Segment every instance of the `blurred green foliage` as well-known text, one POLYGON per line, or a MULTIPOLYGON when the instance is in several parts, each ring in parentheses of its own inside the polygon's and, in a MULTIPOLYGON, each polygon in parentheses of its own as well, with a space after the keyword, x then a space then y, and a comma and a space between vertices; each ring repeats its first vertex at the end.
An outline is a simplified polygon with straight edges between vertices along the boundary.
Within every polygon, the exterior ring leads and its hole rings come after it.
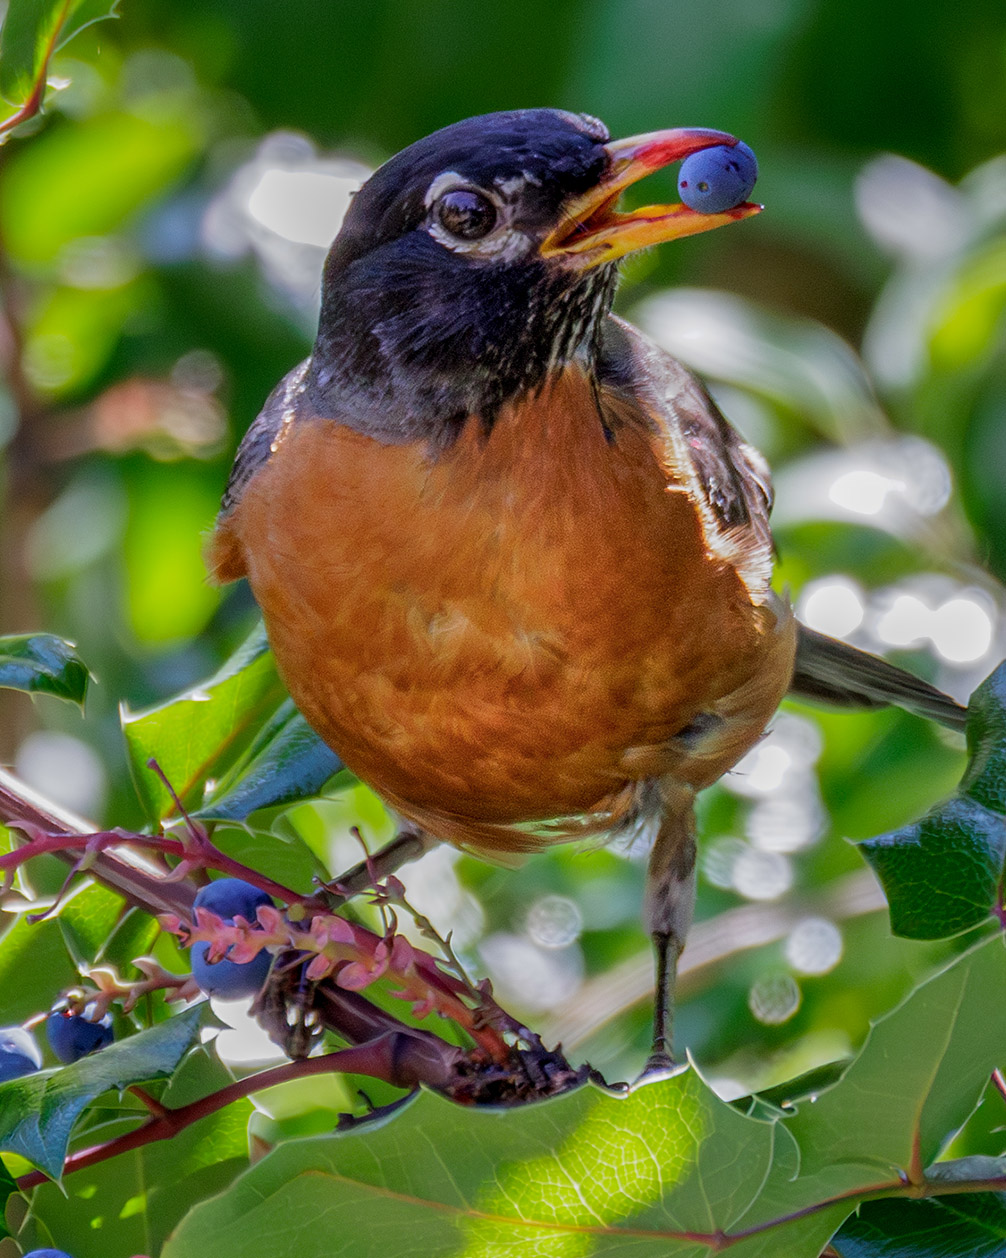
MULTIPOLYGON (((94 677, 85 710, 0 690, 0 760, 99 823, 138 826, 164 814, 165 796, 142 774, 159 703, 212 677, 255 625, 248 591, 207 586, 200 554, 237 441, 275 382, 309 350, 322 249, 294 244, 250 214, 246 171, 316 169, 337 158, 373 165, 424 133, 473 112, 545 104, 592 112, 618 136, 676 124, 715 126, 741 135, 760 156, 762 217, 632 261, 618 307, 709 379, 725 411, 769 457, 777 476, 780 583, 852 614, 851 640, 887 652, 965 698, 1006 651, 1006 22, 1001 1, 725 0, 714 6, 690 0, 561 0, 547 9, 519 0, 478 10, 456 2, 219 0, 127 0, 120 20, 89 27, 55 58, 46 118, 22 126, 0 155, 0 634, 45 630, 72 640, 94 677), (144 717, 121 730, 119 704, 144 717)), ((699 922, 710 924, 708 952, 684 976, 679 1033, 711 1079, 740 1094, 850 1053, 875 1018, 959 945, 894 939, 860 856, 849 843, 911 822, 954 788, 964 762, 960 744, 898 713, 844 715, 791 706, 757 758, 703 801, 699 922), (834 927, 838 951, 801 953, 797 928, 808 918, 834 927)), ((643 870, 637 854, 560 851, 509 871, 441 853, 410 881, 410 896, 455 938, 472 970, 491 973, 502 1000, 614 1077, 637 1067, 646 1046, 648 951, 639 923, 643 870)), ((274 832, 290 879, 319 863, 334 875, 357 859, 354 824, 376 845, 390 822, 366 789, 352 784, 322 801, 257 814, 256 865, 274 832)), ((30 929, 22 918, 5 927, 0 975, 5 1018, 28 1017, 70 982, 56 922, 30 929), (18 981, 26 955, 49 957, 39 989, 18 981)), ((957 1155, 1002 1153, 994 1097, 957 1140, 957 1155)), ((189 785, 193 754, 175 728, 169 766, 189 785)), ((270 1131, 303 1129, 305 1105, 278 1120, 263 1103, 270 1131)), ((265 677, 260 715, 276 717, 280 695, 265 677)), ((671 197, 671 175, 660 174, 641 195, 671 197)), ((28 890, 55 891, 53 871, 28 890)))

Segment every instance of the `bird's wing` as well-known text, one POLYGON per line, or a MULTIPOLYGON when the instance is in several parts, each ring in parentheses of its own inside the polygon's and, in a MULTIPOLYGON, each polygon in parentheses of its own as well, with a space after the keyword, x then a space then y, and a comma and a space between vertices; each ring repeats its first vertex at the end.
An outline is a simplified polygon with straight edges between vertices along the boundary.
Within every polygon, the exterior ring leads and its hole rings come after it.
POLYGON ((653 445, 668 478, 669 488, 686 492, 695 507, 710 556, 734 566, 754 602, 762 603, 769 597, 773 555, 769 518, 773 498, 768 464, 754 448, 747 444, 722 415, 703 384, 674 358, 627 322, 610 315, 606 322, 600 364, 602 388, 610 397, 626 396, 645 412, 653 427, 653 445))
POLYGON ((228 514, 238 502, 245 487, 257 471, 270 457, 295 417, 311 359, 306 359, 287 374, 272 391, 259 414, 248 429, 238 448, 221 503, 221 514, 228 514))
POLYGON ((799 625, 797 652, 791 692, 794 696, 846 707, 861 708, 896 706, 956 730, 965 729, 967 710, 935 687, 878 657, 799 625))
MULTIPOLYGON (((700 381, 670 355, 629 324, 611 315, 605 328, 601 377, 609 390, 636 398, 654 425, 654 437, 670 480, 685 489, 696 505, 710 552, 734 564, 756 602, 767 598, 774 550, 768 521, 773 497, 768 467, 760 454, 743 440, 722 415, 700 381)), ((790 692, 795 696, 856 709, 896 706, 960 731, 965 727, 966 709, 932 685, 875 656, 799 625, 797 652, 790 692)))

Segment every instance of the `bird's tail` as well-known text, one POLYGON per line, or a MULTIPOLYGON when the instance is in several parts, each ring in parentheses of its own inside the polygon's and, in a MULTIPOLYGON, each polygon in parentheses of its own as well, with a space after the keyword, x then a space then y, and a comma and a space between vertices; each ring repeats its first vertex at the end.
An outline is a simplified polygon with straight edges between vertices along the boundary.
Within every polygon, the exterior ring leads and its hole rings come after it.
POLYGON ((893 705, 956 730, 965 730, 967 710, 939 689, 878 657, 799 625, 795 666, 790 691, 794 696, 846 707, 877 708, 893 705))

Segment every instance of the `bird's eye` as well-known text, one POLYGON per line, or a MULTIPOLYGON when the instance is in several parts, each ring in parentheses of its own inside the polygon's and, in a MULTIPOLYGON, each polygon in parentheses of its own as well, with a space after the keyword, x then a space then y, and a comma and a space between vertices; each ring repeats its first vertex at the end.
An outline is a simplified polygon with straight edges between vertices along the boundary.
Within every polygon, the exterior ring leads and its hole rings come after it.
POLYGON ((495 226, 497 215, 496 208, 487 197, 475 191, 464 189, 454 189, 443 194, 437 202, 436 212, 439 222, 451 235, 466 241, 477 240, 486 236, 495 226))

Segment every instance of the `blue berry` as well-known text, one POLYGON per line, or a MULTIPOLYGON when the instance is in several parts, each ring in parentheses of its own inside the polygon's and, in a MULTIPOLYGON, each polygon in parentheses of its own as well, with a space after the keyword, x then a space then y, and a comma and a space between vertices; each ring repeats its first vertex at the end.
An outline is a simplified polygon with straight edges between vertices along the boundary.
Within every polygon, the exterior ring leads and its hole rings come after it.
POLYGON ((683 203, 695 211, 710 214, 732 209, 747 200, 755 184, 758 173, 757 160, 751 148, 741 141, 734 146, 716 146, 693 153, 681 163, 678 181, 678 191, 683 203))
POLYGON ((40 1068, 42 1058, 34 1038, 30 1032, 20 1026, 0 1028, 0 1082, 20 1077, 35 1072, 40 1068))
POLYGON ((46 1035, 52 1050, 61 1063, 70 1064, 92 1053, 105 1048, 114 1041, 111 1015, 106 1015, 97 1022, 66 1008, 56 1008, 46 1020, 46 1035))
POLYGON ((52 1248, 45 1248, 33 1250, 23 1256, 23 1258, 70 1258, 70 1256, 63 1251, 52 1248))
MULTIPOLYGON (((253 995, 259 991, 269 971, 272 956, 262 950, 248 963, 237 963, 224 958, 212 964, 206 960, 209 944, 199 941, 191 947, 191 969, 197 983, 206 994, 223 999, 236 999, 253 995)), ((265 892, 239 879, 218 879, 199 890, 194 901, 194 907, 207 909, 230 924, 237 915, 254 924, 258 907, 273 904, 265 892)))
POLYGON ((258 907, 272 904, 272 900, 264 891, 242 880, 233 878, 223 878, 209 883, 198 891, 194 900, 194 908, 204 908, 231 923, 237 915, 254 924, 258 907))

